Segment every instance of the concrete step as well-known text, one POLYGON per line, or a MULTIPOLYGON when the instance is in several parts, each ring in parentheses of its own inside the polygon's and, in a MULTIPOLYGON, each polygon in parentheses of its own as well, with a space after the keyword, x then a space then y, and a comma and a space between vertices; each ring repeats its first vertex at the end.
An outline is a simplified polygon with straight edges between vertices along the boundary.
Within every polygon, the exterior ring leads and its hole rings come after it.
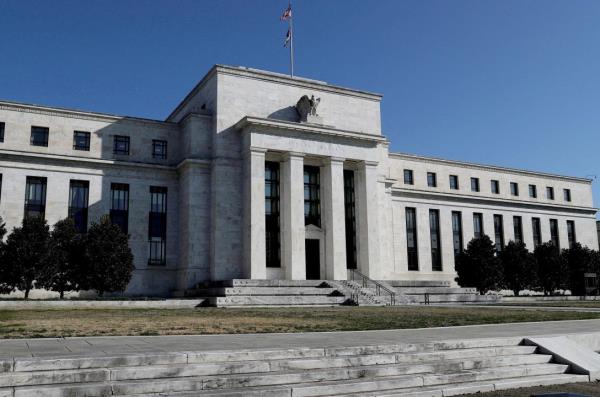
POLYGON ((244 279, 232 279, 230 280, 201 282, 196 286, 199 288, 224 287, 301 287, 319 287, 327 284, 327 280, 266 280, 244 279))
POLYGON ((477 289, 467 288, 430 287, 396 287, 395 290, 399 292, 407 295, 422 294, 426 293, 431 294, 447 295, 448 294, 478 294, 477 289))
POLYGON ((223 296, 258 296, 281 295, 298 295, 302 296, 306 295, 317 296, 327 296, 335 293, 336 289, 332 288, 306 287, 233 287, 229 288, 225 287, 220 287, 216 288, 200 288, 190 289, 185 291, 185 297, 196 296, 210 297, 223 296))
POLYGON ((448 288, 452 286, 449 281, 425 280, 386 280, 385 282, 393 287, 437 287, 448 288))
POLYGON ((279 296, 237 296, 215 297, 209 298, 210 305, 221 307, 256 306, 335 306, 340 305, 347 301, 347 298, 343 296, 320 296, 288 295, 283 295, 279 296))

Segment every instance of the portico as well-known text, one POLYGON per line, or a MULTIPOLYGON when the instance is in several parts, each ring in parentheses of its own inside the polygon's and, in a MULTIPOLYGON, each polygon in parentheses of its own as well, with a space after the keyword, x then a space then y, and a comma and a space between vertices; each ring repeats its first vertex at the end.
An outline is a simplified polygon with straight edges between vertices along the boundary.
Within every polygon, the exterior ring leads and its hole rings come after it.
POLYGON ((378 211, 377 206, 380 182, 376 152, 379 145, 385 142, 381 136, 351 133, 320 125, 251 118, 244 118, 236 126, 242 134, 244 166, 244 250, 245 256, 244 277, 255 279, 280 279, 293 280, 318 279, 343 280, 347 278, 347 268, 356 268, 366 275, 374 274, 379 262, 378 211), (312 139, 301 142, 300 134, 305 136, 309 133, 312 139), (320 145, 310 145, 317 138, 320 145), (346 200, 350 194, 354 200, 346 200))

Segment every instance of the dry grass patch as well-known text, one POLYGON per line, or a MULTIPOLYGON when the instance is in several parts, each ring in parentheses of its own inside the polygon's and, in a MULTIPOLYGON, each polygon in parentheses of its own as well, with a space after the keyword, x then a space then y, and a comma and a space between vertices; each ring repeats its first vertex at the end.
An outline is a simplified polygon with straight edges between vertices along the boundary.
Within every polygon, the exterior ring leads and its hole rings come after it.
POLYGON ((0 311, 0 337, 9 338, 88 336, 123 335, 163 335, 241 333, 342 331, 417 328, 498 323, 536 321, 567 320, 600 318, 600 313, 535 311, 514 309, 482 308, 465 308, 410 306, 373 308, 359 307, 223 309, 219 308, 184 309, 64 309, 6 310, 0 311))
POLYGON ((552 393, 570 393, 593 397, 597 397, 600 396, 600 385, 597 381, 590 383, 576 383, 563 385, 549 386, 543 386, 510 390, 506 390, 494 392, 470 394, 461 396, 464 397, 528 397, 540 394, 542 395, 552 393))

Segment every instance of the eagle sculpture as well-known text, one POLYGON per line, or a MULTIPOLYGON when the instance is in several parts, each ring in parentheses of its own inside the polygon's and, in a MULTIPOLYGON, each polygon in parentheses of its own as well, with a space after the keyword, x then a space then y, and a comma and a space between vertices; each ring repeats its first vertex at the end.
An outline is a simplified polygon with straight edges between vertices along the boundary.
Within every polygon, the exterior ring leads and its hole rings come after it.
POLYGON ((303 95, 299 100, 296 105, 296 109, 300 118, 300 122, 307 122, 308 116, 318 116, 317 112, 317 108, 322 98, 315 98, 313 94, 309 99, 308 95, 303 95))

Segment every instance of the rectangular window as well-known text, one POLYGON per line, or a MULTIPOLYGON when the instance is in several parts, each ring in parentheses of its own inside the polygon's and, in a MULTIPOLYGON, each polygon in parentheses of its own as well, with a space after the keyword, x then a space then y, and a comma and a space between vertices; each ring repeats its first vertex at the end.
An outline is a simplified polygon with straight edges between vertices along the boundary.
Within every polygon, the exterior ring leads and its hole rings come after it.
POLYGON ((459 189, 459 180, 457 175, 450 175, 449 178, 450 189, 457 190, 459 189))
POLYGON ((513 216, 514 237, 514 241, 518 243, 522 243, 523 241, 522 220, 523 219, 519 216, 513 216))
POLYGON ((474 192, 478 192, 480 191, 479 178, 476 178, 472 177, 471 180, 471 190, 474 192))
POLYGON ((49 128, 43 127, 32 126, 31 131, 30 144, 34 146, 40 146, 47 147, 48 145, 49 128))
POLYGON ((558 221, 555 219, 550 219, 549 224, 550 222, 550 227, 551 241, 559 250, 560 248, 560 244, 558 226, 558 221))
POLYGON ((529 188, 529 197, 533 198, 537 198, 537 189, 536 185, 531 185, 530 183, 529 188))
POLYGON ((571 201, 571 193, 570 189, 563 189, 563 191, 564 201, 569 202, 571 201))
POLYGON ((547 199, 552 200, 554 200, 554 188, 552 187, 547 187, 546 189, 546 193, 547 199))
POLYGON ((148 237, 149 243, 149 250, 148 265, 166 265, 166 243, 167 191, 167 187, 161 187, 151 186, 150 191, 151 205, 149 215, 148 237))
POLYGON ((480 213, 475 213, 474 212, 473 217, 474 238, 480 238, 482 237, 484 233, 483 224, 483 215, 480 213))
POLYGON ((153 140, 152 149, 152 154, 153 158, 158 159, 166 159, 167 157, 167 141, 163 140, 153 140))
POLYGON ((273 162, 267 161, 265 164, 265 224, 266 238, 265 242, 266 252, 266 267, 281 267, 280 252, 280 166, 278 162, 273 162))
POLYGON ((319 167, 305 166, 304 169, 304 203, 305 225, 312 224, 321 228, 320 203, 320 171, 319 167))
POLYGON ((541 218, 532 218, 532 226, 533 236, 534 248, 542 244, 541 226, 540 219, 541 218))
POLYGON ((413 171, 408 169, 405 169, 404 172, 404 184, 406 184, 413 185, 414 183, 413 175, 413 171))
POLYGON ((497 215, 497 214, 493 216, 494 220, 494 224, 495 242, 496 251, 499 252, 504 248, 503 222, 503 218, 502 215, 497 215))
POLYGON ((69 217, 73 220, 75 227, 79 233, 87 233, 88 217, 89 183, 88 181, 72 180, 70 181, 69 200, 69 217))
POLYGON ((90 132, 82 131, 74 131, 73 138, 73 148, 74 150, 85 151, 89 151, 90 149, 90 132))
POLYGON ((429 210, 430 232, 431 249, 432 267, 432 271, 442 271, 441 248, 440 236, 439 217, 439 210, 429 210))
POLYGON ((573 246, 576 242, 576 238, 575 225, 574 221, 567 220, 569 221, 565 222, 567 223, 567 230, 568 238, 569 248, 573 248, 573 246))
POLYGON ((491 192, 494 194, 499 194, 500 192, 499 181, 497 180, 491 180, 491 192))
POLYGON ((123 233, 128 234, 128 222, 129 200, 129 184, 113 183, 111 185, 111 201, 110 218, 112 223, 120 227, 123 233))
POLYGON ((407 248, 407 254, 408 270, 413 271, 419 271, 418 260, 417 235, 416 214, 416 208, 405 208, 406 220, 407 248))
POLYGON ((429 187, 437 187, 437 180, 436 173, 430 172, 428 172, 427 175, 427 183, 429 187))
POLYGON ((346 244, 346 249, 347 269, 356 269, 357 267, 356 227, 355 202, 355 192, 354 171, 350 170, 344 170, 344 196, 345 218, 346 244))
POLYGON ((123 155, 129 155, 130 151, 130 137, 128 136, 123 136, 115 135, 114 137, 113 148, 113 152, 114 154, 123 155))
POLYGON ((510 182, 510 188, 512 197, 513 196, 519 196, 519 189, 518 184, 514 182, 510 182))
POLYGON ((0 142, 4 142, 5 124, 5 122, 0 122, 0 142))
POLYGON ((31 217, 38 216, 44 218, 45 214, 46 197, 47 179, 42 177, 27 177, 26 181, 25 202, 24 217, 31 217))
POLYGON ((453 211, 452 214, 452 220, 453 242, 454 254, 457 255, 463 250, 462 223, 462 216, 461 212, 453 211))

